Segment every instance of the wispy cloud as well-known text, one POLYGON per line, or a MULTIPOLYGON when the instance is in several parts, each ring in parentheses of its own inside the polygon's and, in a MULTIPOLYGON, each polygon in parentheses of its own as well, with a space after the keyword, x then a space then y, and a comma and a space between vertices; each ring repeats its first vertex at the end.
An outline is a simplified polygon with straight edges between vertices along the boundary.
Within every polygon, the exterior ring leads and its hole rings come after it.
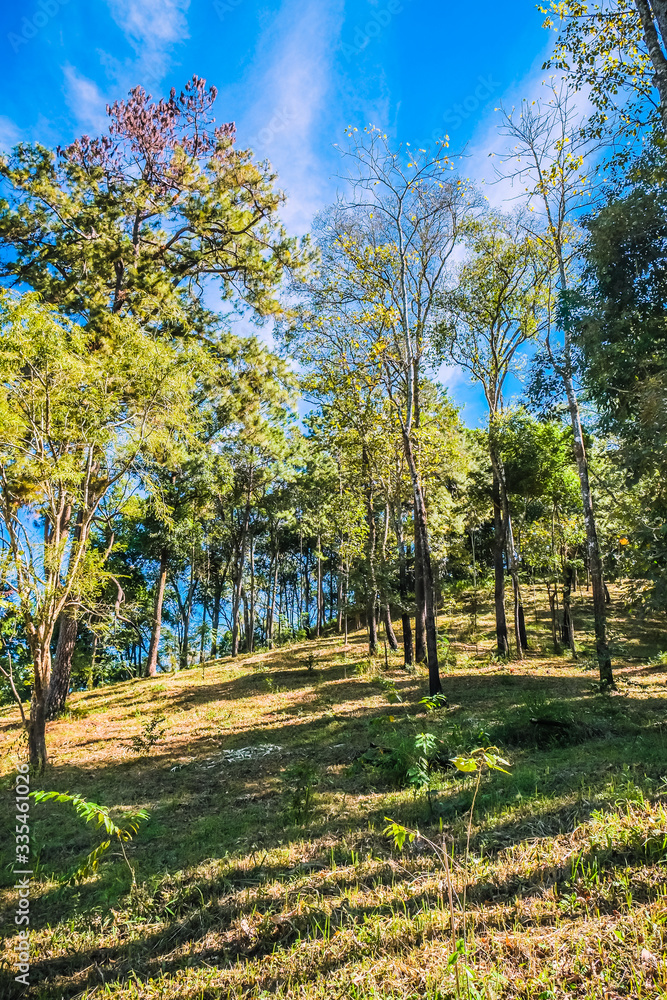
POLYGON ((103 50, 97 51, 109 82, 108 86, 103 88, 69 64, 63 66, 65 99, 79 127, 95 133, 104 131, 107 126, 106 106, 135 86, 141 84, 158 96, 159 86, 171 64, 174 46, 188 38, 186 15, 190 0, 143 0, 139 3, 134 0, 108 0, 110 11, 136 56, 123 61, 103 50))
POLYGON ((322 149, 322 121, 327 118, 326 103, 334 57, 342 20, 342 2, 322 4, 313 0, 297 0, 285 4, 267 30, 265 43, 260 45, 256 61, 269 65, 256 84, 256 92, 260 95, 240 124, 238 142, 253 147, 259 157, 267 157, 278 171, 280 184, 289 196, 282 216, 291 231, 304 232, 309 228, 312 217, 332 196, 333 188, 328 179, 329 167, 322 149))
POLYGON ((76 68, 68 64, 63 67, 65 100, 78 126, 94 133, 100 132, 106 129, 107 121, 105 110, 107 99, 95 82, 80 74, 76 68))
POLYGON ((113 54, 100 50, 100 57, 108 76, 124 87, 133 86, 138 82, 147 87, 154 87, 161 82, 168 71, 172 60, 174 47, 188 38, 187 11, 191 0, 107 0, 112 17, 121 29, 135 53, 135 58, 121 62, 113 54))
POLYGON ((4 115, 0 115, 0 151, 7 151, 18 143, 24 138, 21 130, 12 119, 4 115))

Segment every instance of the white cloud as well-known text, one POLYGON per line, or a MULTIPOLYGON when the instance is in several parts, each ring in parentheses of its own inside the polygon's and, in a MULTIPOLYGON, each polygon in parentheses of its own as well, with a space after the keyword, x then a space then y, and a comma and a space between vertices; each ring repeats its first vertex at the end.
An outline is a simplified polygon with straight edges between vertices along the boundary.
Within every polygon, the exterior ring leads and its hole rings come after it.
POLYGON ((71 65, 66 65, 63 69, 65 80, 64 88, 66 102, 76 120, 77 125, 86 129, 93 133, 97 133, 106 130, 107 124, 106 108, 107 100, 95 82, 83 76, 71 65))
POLYGON ((124 33, 137 57, 122 62, 108 52, 99 49, 100 60, 108 76, 113 82, 106 93, 92 80, 80 74, 76 68, 66 65, 63 69, 65 79, 64 88, 66 101, 79 127, 93 133, 105 132, 108 125, 106 106, 116 100, 119 88, 123 97, 128 90, 140 83, 158 97, 160 84, 170 66, 173 46, 188 38, 186 14, 190 0, 107 0, 112 16, 124 33))
POLYGON ((21 141, 23 137, 21 130, 12 119, 4 115, 0 115, 0 151, 7 151, 21 141))
MULTIPOLYGON (((535 62, 529 73, 519 81, 514 83, 494 101, 494 109, 480 121, 467 147, 459 168, 461 173, 476 183, 493 208, 509 211, 525 203, 524 197, 525 193, 521 185, 507 177, 498 176, 505 173, 500 158, 512 152, 513 140, 501 133, 501 107, 508 111, 520 108, 523 100, 529 104, 540 102, 544 108, 552 98, 552 85, 559 85, 561 77, 553 71, 540 68, 549 54, 546 49, 535 62)), ((590 114, 592 107, 586 93, 570 91, 568 102, 578 118, 583 119, 590 114)), ((514 169, 514 161, 507 164, 507 171, 514 169)))
POLYGON ((136 55, 136 59, 121 62, 111 54, 100 50, 100 58, 109 76, 126 89, 140 83, 148 88, 154 87, 162 81, 171 64, 173 47, 188 38, 187 13, 190 0, 107 0, 112 16, 125 35, 136 55))
POLYGON ((268 67, 254 85, 258 97, 239 125, 238 141, 241 146, 250 146, 259 158, 268 158, 279 174, 279 183, 289 197, 282 216, 290 231, 303 233, 309 229, 313 215, 332 198, 335 188, 328 178, 328 165, 318 151, 322 146, 321 122, 325 114, 333 60, 342 19, 342 3, 322 4, 313 0, 296 0, 284 5, 267 30, 259 48, 251 74, 256 74, 260 65, 268 63, 268 67))

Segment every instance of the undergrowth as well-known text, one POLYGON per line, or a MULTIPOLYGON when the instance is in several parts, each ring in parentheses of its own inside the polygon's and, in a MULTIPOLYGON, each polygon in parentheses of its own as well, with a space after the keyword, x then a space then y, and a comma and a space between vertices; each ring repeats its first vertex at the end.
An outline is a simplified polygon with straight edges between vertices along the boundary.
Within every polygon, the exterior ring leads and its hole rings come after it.
MULTIPOLYGON (((14 988, 14 879, 4 867, 5 952, 0 977, 2 998, 147 1000, 291 997, 319 1000, 341 997, 450 1000, 457 993, 477 1000, 656 999, 666 996, 667 848, 667 668, 656 647, 636 656, 637 639, 614 593, 615 628, 635 658, 616 665, 619 693, 600 695, 586 667, 532 647, 522 665, 492 659, 492 606, 478 609, 479 653, 460 647, 444 678, 445 702, 424 700, 425 670, 403 671, 399 653, 368 659, 362 634, 351 634, 349 649, 335 636, 160 678, 132 681, 74 696, 68 714, 48 729, 54 759, 43 785, 48 792, 69 788, 121 831, 140 813, 149 813, 131 839, 110 842, 93 870, 80 870, 101 839, 66 803, 43 801, 31 811, 31 985, 27 994, 14 988), (464 772, 455 765, 480 748, 493 748, 512 765, 503 771, 464 772), (383 834, 387 817, 407 834, 401 850, 383 834), (138 753, 126 753, 136 737, 138 753)), ((1 712, 2 795, 10 801, 15 756, 24 752, 11 708, 1 712)), ((467 642, 469 616, 462 610, 459 630, 467 642)))

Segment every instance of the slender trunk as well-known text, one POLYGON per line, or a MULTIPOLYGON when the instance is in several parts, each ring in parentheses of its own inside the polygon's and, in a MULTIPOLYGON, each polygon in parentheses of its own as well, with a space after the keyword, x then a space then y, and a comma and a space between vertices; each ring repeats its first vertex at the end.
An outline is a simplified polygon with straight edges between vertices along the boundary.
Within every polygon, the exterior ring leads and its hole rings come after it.
POLYGON ((417 514, 415 504, 414 509, 414 569, 415 591, 415 662, 421 663, 427 660, 425 640, 426 624, 426 612, 424 596, 424 584, 423 580, 421 548, 417 514))
POLYGON ((205 600, 202 603, 202 617, 200 643, 199 660, 200 665, 204 663, 204 654, 206 630, 207 607, 205 600))
POLYGON ((250 487, 249 485, 237 556, 232 607, 232 646, 231 657, 237 657, 239 648, 239 617, 246 549, 247 538, 250 514, 250 487))
POLYGON ((250 604, 249 627, 249 634, 247 643, 249 653, 254 652, 255 613, 255 579, 254 556, 254 537, 251 538, 250 557, 250 604))
POLYGON ((194 549, 193 550, 190 565, 190 577, 186 594, 185 601, 181 600, 180 592, 174 580, 174 589, 176 596, 182 623, 182 640, 180 648, 179 665, 180 670, 188 669, 189 663, 189 634, 192 615, 193 600, 197 584, 197 580, 195 576, 194 549))
POLYGON ((664 0, 651 0, 651 4, 646 0, 635 0, 635 4, 640 16, 644 38, 654 70, 653 81, 660 98, 660 108, 663 131, 667 134, 667 60, 664 55, 654 20, 654 12, 658 22, 662 38, 663 45, 667 44, 667 5, 664 0))
POLYGON ((509 656, 509 647, 504 596, 504 528, 498 479, 494 470, 493 481, 494 539, 494 600, 496 628, 497 652, 499 656, 509 656))
POLYGON ((75 609, 71 608, 61 614, 58 638, 45 709, 47 721, 54 719, 63 712, 70 686, 73 654, 75 648, 78 629, 78 623, 75 609))
POLYGON ((568 373, 563 373, 574 436, 574 449, 582 496, 593 597, 596 648, 601 686, 607 688, 615 687, 606 630, 606 616, 603 571, 588 472, 588 465, 581 424, 578 403, 571 378, 568 373))
POLYGON ((546 581, 548 599, 549 603, 552 629, 552 640, 554 653, 559 654, 561 650, 557 632, 557 624, 556 601, 557 589, 554 585, 554 589, 552 593, 550 581, 546 581))
POLYGON ((576 649, 574 633, 574 627, 571 610, 571 596, 573 577, 573 567, 571 562, 567 562, 564 568, 563 599, 563 613, 562 636, 563 642, 569 646, 574 660, 578 659, 576 649))
POLYGON ((219 568, 216 568, 215 577, 211 618, 211 635, 210 658, 215 660, 218 652, 218 635, 220 620, 220 610, 222 594, 222 583, 220 575, 219 568))
MULTIPOLYGON (((569 310, 566 300, 563 316, 564 349, 565 365, 555 362, 548 338, 547 347, 553 368, 560 375, 565 389, 573 433, 575 458, 580 484, 593 596, 596 648, 601 688, 615 688, 606 630, 606 615, 602 563, 589 479, 587 458, 582 430, 579 407, 572 376, 573 367, 569 310)), ((558 244, 558 260, 561 293, 567 292, 567 278, 562 250, 558 244)), ((662 101, 661 93, 663 121, 667 115, 667 101, 662 101)), ((665 96, 667 99, 667 72, 665 78, 665 96)), ((637 4, 646 4, 646 0, 637 0, 637 4)))
POLYGON ((241 599, 243 611, 243 630, 244 634, 243 638, 246 652, 249 648, 249 607, 245 587, 242 587, 241 592, 241 599))
POLYGON ((386 598, 383 604, 383 622, 387 641, 392 651, 398 650, 398 642, 392 624, 390 606, 388 601, 386 598))
MULTIPOLYGON (((523 613, 508 496, 503 464, 494 444, 494 427, 495 413, 491 413, 489 423, 489 433, 490 455, 493 472, 494 508, 494 515, 497 538, 505 550, 507 566, 513 586, 513 621, 515 637, 516 657, 521 661, 525 644, 525 621, 523 627, 523 635, 521 624, 523 613)), ((496 593, 496 619, 499 654, 501 648, 499 620, 504 624, 505 636, 507 640, 507 630, 504 600, 504 568, 502 564, 502 552, 496 554, 495 565, 502 575, 503 592, 500 605, 498 587, 496 593)), ((507 641, 507 652, 509 655, 509 642, 507 641)))
POLYGON ((161 629, 163 601, 167 577, 168 555, 166 548, 162 548, 160 556, 160 566, 156 586, 151 637, 145 669, 145 676, 155 676, 157 672, 158 653, 161 629))
POLYGON ((528 646, 525 624, 525 618, 518 572, 518 565, 512 528, 512 521, 510 513, 508 500, 503 478, 501 482, 501 492, 503 496, 503 506, 505 510, 507 557, 507 561, 513 586, 514 608, 514 619, 515 639, 517 650, 517 658, 522 659, 522 653, 528 646))
POLYGON ((420 554, 425 614, 427 657, 429 676, 429 694, 434 695, 442 692, 438 662, 437 631, 434 603, 434 597, 431 554, 427 528, 426 510, 411 441, 409 434, 403 433, 404 448, 412 483, 420 554))
POLYGON ((316 602, 317 606, 316 629, 316 636, 319 638, 322 634, 324 611, 322 570, 321 547, 321 536, 318 532, 317 539, 317 589, 316 602))
POLYGON ((303 603, 305 587, 303 548, 303 535, 301 522, 299 518, 299 568, 297 572, 298 600, 298 615, 299 629, 303 628, 304 621, 303 614, 303 603))
POLYGON ((50 643, 50 636, 43 636, 36 634, 31 650, 34 663, 34 676, 29 719, 28 738, 29 758, 31 766, 39 772, 43 771, 48 762, 45 736, 46 722, 46 704, 50 683, 51 667, 49 647, 50 643))
POLYGON ((368 529, 367 542, 368 580, 367 613, 369 651, 370 656, 377 654, 377 620, 376 616, 377 588, 375 565, 376 529, 373 501, 373 488, 370 476, 369 464, 367 452, 365 446, 362 450, 362 466, 366 481, 365 493, 366 505, 366 520, 368 529))
POLYGON ((345 648, 347 648, 348 642, 348 606, 349 584, 349 561, 346 570, 344 597, 344 628, 345 648))
POLYGON ((179 670, 186 670, 188 667, 189 653, 189 639, 190 617, 189 609, 185 609, 181 614, 183 631, 179 660, 179 670))
POLYGON ((478 603, 478 593, 477 570, 474 531, 471 527, 469 532, 471 543, 473 582, 473 629, 475 633, 475 641, 477 645, 477 625, 478 603))
POLYGON ((269 648, 273 648, 273 628, 275 608, 275 600, 278 583, 279 563, 279 556, 277 552, 275 555, 275 564, 272 585, 270 585, 270 603, 267 627, 267 644, 269 648))
POLYGON ((309 638, 311 638, 310 625, 310 604, 311 600, 310 585, 310 576, 309 549, 307 546, 305 557, 304 588, 304 598, 306 622, 306 626, 309 638))
POLYGON ((410 616, 408 609, 408 591, 406 557, 401 505, 398 501, 395 516, 395 526, 399 559, 399 590, 401 602, 401 614, 404 656, 404 667, 412 666, 414 659, 412 631, 410 616))
POLYGON ((343 629, 343 592, 344 570, 342 557, 340 557, 338 569, 337 588, 337 633, 340 634, 343 629))
POLYGON ((97 634, 93 634, 93 644, 91 662, 87 685, 87 690, 92 690, 94 683, 94 676, 96 663, 96 659, 98 639, 97 634))

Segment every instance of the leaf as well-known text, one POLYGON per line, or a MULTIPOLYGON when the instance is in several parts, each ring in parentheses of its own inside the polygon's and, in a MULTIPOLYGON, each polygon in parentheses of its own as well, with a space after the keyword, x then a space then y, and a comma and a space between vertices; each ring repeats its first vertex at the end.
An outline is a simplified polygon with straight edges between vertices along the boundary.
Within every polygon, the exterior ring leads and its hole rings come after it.
POLYGON ((478 763, 473 757, 464 757, 460 755, 455 758, 451 758, 450 760, 459 771, 466 773, 476 772, 478 769, 478 763))

